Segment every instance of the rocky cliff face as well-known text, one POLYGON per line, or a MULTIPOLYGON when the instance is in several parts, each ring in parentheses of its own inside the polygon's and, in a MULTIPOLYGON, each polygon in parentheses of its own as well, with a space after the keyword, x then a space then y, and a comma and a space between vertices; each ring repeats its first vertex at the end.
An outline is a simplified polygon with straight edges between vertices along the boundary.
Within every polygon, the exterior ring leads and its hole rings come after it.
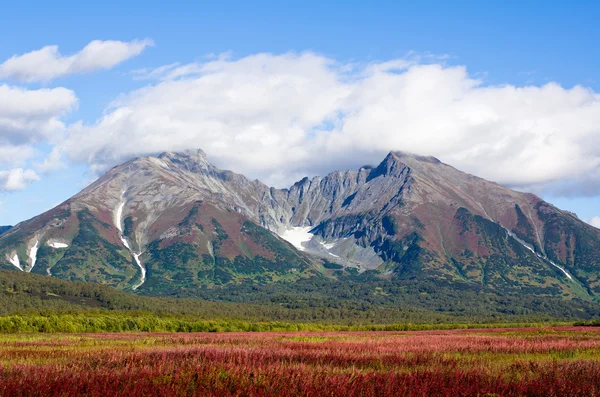
POLYGON ((600 292, 599 267, 600 231, 530 194, 520 193, 464 173, 436 159, 392 151, 376 168, 365 167, 355 171, 334 172, 324 177, 305 178, 287 189, 276 189, 213 166, 201 151, 138 158, 114 168, 86 189, 50 211, 16 226, 0 237, 0 267, 46 274, 64 278, 99 282, 148 293, 204 288, 243 282, 267 283, 321 275, 336 277, 368 271, 381 278, 438 278, 498 289, 589 298, 600 292))

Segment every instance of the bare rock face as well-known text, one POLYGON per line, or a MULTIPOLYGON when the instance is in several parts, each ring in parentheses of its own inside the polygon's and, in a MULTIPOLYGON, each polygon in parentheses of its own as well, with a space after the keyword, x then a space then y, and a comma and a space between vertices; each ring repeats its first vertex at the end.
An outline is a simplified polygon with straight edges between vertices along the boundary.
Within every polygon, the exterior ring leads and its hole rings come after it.
POLYGON ((42 273, 64 278, 98 282, 148 293, 163 293, 180 289, 209 288, 247 281, 266 283, 324 274, 333 276, 332 268, 355 273, 370 271, 382 278, 411 278, 436 277, 494 288, 573 297, 590 297, 600 293, 600 231, 531 194, 517 192, 460 171, 436 159, 393 151, 375 168, 365 167, 355 171, 335 171, 324 177, 305 178, 286 189, 276 189, 213 166, 201 150, 138 158, 116 167, 75 196, 51 210, 10 229, 0 237, 0 268, 42 273))

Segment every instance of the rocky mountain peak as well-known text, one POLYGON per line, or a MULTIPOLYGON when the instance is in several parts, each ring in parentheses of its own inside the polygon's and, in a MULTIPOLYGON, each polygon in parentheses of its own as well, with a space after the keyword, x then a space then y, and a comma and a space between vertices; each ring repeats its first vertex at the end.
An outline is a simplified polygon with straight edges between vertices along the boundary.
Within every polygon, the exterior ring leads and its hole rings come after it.
POLYGON ((416 161, 424 163, 439 164, 443 164, 440 160, 435 157, 431 156, 424 156, 407 152, 399 151, 391 151, 386 158, 391 157, 399 161, 416 161))
POLYGON ((205 152, 200 149, 195 149, 193 150, 187 150, 176 152, 165 152, 159 155, 158 159, 192 171, 200 169, 215 168, 209 161, 205 152))
POLYGON ((91 280, 149 292, 189 285, 191 289, 230 283, 237 280, 293 279, 311 273, 310 262, 321 272, 350 269, 354 272, 375 271, 378 277, 438 277, 496 288, 544 288, 552 293, 572 295, 574 290, 600 294, 600 285, 595 284, 596 258, 600 256, 600 232, 532 195, 517 192, 462 172, 432 157, 392 151, 375 167, 362 167, 358 170, 336 171, 322 177, 304 178, 287 189, 276 189, 233 172, 221 170, 211 164, 202 150, 188 150, 138 158, 113 168, 92 185, 59 206, 14 228, 0 237, 0 267, 36 272, 72 279, 91 280), (318 268, 319 263, 325 263, 330 267, 318 268))
POLYGON ((176 151, 164 152, 159 155, 158 154, 158 158, 163 159, 179 159, 183 160, 204 162, 208 161, 206 153, 202 149, 196 148, 198 149, 187 149, 180 151, 176 151))
POLYGON ((379 165, 375 169, 371 169, 368 177, 367 182, 379 177, 398 176, 405 172, 408 167, 408 163, 412 162, 415 157, 401 156, 394 152, 390 152, 379 165))

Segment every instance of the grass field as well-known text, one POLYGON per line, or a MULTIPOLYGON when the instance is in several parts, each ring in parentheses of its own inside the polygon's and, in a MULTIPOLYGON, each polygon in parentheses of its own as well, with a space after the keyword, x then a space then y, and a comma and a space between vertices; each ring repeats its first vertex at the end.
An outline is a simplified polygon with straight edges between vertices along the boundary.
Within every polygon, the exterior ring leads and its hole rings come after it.
POLYGON ((0 335, 0 396, 135 396, 372 396, 600 396, 600 329, 593 327, 544 327, 394 332, 185 333, 21 334, 0 335))

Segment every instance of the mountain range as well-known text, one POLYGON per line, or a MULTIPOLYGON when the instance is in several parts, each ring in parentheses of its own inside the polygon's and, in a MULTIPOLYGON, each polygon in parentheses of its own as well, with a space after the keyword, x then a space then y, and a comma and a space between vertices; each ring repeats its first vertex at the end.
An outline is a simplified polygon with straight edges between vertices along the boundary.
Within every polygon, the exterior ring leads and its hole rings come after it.
POLYGON ((212 165, 201 150, 139 157, 115 167, 78 194, 49 211, 21 223, 0 235, 0 268, 105 284, 124 290, 151 295, 206 296, 208 292, 269 285, 300 285, 308 280, 328 280, 328 285, 365 281, 409 285, 435 282, 460 290, 559 297, 564 300, 595 301, 600 294, 600 230, 532 194, 518 192, 455 169, 433 157, 420 156, 402 152, 390 152, 378 166, 331 173, 323 177, 304 178, 286 189, 278 189, 212 165))

